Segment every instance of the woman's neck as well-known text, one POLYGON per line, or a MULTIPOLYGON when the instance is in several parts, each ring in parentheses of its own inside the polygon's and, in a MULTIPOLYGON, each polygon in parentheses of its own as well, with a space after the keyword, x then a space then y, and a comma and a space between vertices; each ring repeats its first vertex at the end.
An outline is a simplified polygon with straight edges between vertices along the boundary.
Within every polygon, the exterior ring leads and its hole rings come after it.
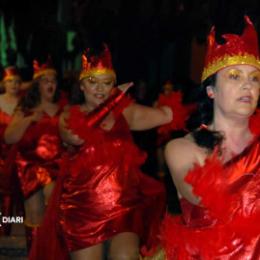
POLYGON ((19 96, 18 95, 6 92, 6 93, 3 94, 3 97, 5 101, 12 103, 17 103, 19 99, 19 96))
POLYGON ((226 119, 219 119, 217 120, 215 119, 210 127, 211 130, 219 131, 219 132, 223 133, 224 137, 222 148, 231 154, 238 154, 242 152, 249 144, 253 139, 253 135, 250 130, 248 124, 248 119, 236 119, 238 120, 224 118, 226 119))
POLYGON ((90 103, 85 103, 82 105, 83 109, 84 110, 88 112, 90 112, 94 110, 97 106, 89 104, 90 103))
POLYGON ((43 107, 50 107, 48 106, 55 104, 51 101, 53 100, 41 99, 40 106, 43 107))

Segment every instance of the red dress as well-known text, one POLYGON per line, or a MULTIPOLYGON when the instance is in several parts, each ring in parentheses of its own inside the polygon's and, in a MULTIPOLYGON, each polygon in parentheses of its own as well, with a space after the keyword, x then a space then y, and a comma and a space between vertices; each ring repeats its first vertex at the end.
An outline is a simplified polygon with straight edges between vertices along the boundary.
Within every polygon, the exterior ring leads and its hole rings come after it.
MULTIPOLYGON (((1 206, 0 210, 3 216, 9 216, 13 215, 12 208, 13 210, 13 206, 14 200, 16 203, 16 213, 21 209, 17 206, 20 206, 19 201, 20 203, 19 196, 20 196, 19 189, 16 172, 15 161, 16 149, 12 146, 5 143, 3 138, 4 132, 7 126, 10 122, 13 117, 1 110, 0 111, 0 186, 1 206)), ((2 227, 0 232, 9 235, 11 230, 11 225, 5 223, 2 227)))
POLYGON ((60 109, 55 116, 49 116, 46 112, 39 121, 30 125, 24 134, 21 140, 16 144, 17 150, 16 161, 18 169, 18 176, 20 181, 21 189, 25 199, 26 199, 56 178, 60 169, 59 165, 61 152, 62 152, 62 142, 59 135, 58 124, 59 116, 61 109, 60 109))
MULTIPOLYGON (((88 128, 81 125, 85 131, 85 136, 86 144, 80 147, 72 154, 67 154, 63 160, 63 168, 62 173, 57 180, 55 188, 47 210, 43 224, 40 229, 39 234, 33 246, 29 259, 42 260, 69 259, 68 252, 83 249, 105 241, 122 232, 134 232, 140 236, 143 251, 147 250, 158 242, 157 236, 160 221, 165 209, 165 190, 161 183, 143 174, 140 170, 140 166, 147 156, 135 146, 127 123, 121 113, 122 108, 113 110, 116 121, 111 130, 104 130, 99 127, 88 128)), ((80 110, 80 106, 73 106, 70 111, 70 115, 75 123, 84 122, 85 115, 80 110)))
POLYGON ((7 193, 10 187, 9 188, 8 181, 9 183, 8 179, 10 176, 8 177, 6 174, 6 165, 5 163, 9 154, 10 146, 4 143, 3 136, 5 130, 7 126, 10 122, 12 118, 10 115, 1 110, 0 111, 0 192, 3 193, 7 193))
MULTIPOLYGON (((140 171, 140 167, 147 156, 135 146, 127 123, 121 114, 117 119, 115 124, 111 130, 107 131, 97 127, 92 134, 91 138, 86 141, 86 145, 80 148, 68 162, 67 169, 68 173, 64 181, 60 204, 60 221, 67 245, 70 251, 82 249, 102 242, 121 232, 135 232, 140 236, 143 242, 147 239, 149 231, 153 232, 154 228, 158 228, 158 219, 163 212, 164 204, 164 188, 160 183, 145 175, 140 171), (154 220, 156 225, 152 226, 154 220)), ((79 107, 73 108, 78 110, 78 119, 80 116, 79 107)))
POLYGON ((168 215, 165 217, 162 228, 162 244, 167 256, 167 260, 182 260, 201 259, 206 260, 219 259, 224 260, 239 259, 256 260, 260 259, 260 227, 259 223, 260 215, 260 139, 258 136, 255 141, 241 153, 223 166, 215 155, 208 159, 203 167, 196 166, 186 177, 186 181, 193 186, 193 192, 201 198, 201 206, 193 205, 184 199, 181 200, 182 211, 182 215, 175 217, 168 215))

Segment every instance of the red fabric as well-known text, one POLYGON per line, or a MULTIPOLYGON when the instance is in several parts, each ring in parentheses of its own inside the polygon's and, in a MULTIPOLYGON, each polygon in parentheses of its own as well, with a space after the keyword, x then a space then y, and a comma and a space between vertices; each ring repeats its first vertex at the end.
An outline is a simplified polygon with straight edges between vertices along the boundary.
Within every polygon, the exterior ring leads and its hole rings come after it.
POLYGON ((258 108, 255 112, 250 118, 249 125, 252 132, 257 135, 260 135, 260 125, 259 127, 260 121, 260 109, 258 108))
POLYGON ((186 181, 192 185, 194 193, 201 198, 201 206, 196 206, 183 199, 181 202, 183 214, 178 217, 166 216, 162 229, 162 243, 167 255, 167 259, 203 259, 207 260, 214 259, 244 259, 255 260, 260 259, 260 229, 259 225, 260 209, 260 203, 259 199, 260 189, 260 155, 260 143, 258 137, 243 153, 235 157, 229 162, 222 166, 215 155, 208 159, 203 167, 196 167, 187 174, 186 181))
MULTIPOLYGON (((62 190, 62 185, 64 178, 65 168, 60 170, 61 171, 56 181, 54 191, 53 189, 52 195, 49 200, 47 209, 44 216, 43 222, 37 231, 37 235, 34 239, 30 252, 29 256, 29 260, 58 260, 56 259, 64 260, 68 260, 70 259, 68 250, 61 232, 59 222, 59 206, 60 198, 62 190)), ((63 161, 68 161, 65 159, 67 155, 64 154, 63 161)), ((63 167, 66 167, 66 164, 63 164, 63 167)))
MULTIPOLYGON (((1 208, 0 210, 3 216, 11 216, 14 202, 16 205, 16 210, 17 210, 20 202, 19 195, 19 189, 17 179, 15 163, 16 151, 15 147, 5 144, 3 137, 4 132, 7 126, 13 117, 4 112, 5 111, 0 110, 0 194, 2 198, 1 208)), ((0 232, 6 234, 4 235, 9 235, 11 230, 11 225, 6 223, 2 225, 0 232)))
POLYGON ((196 109, 196 105, 194 104, 184 105, 182 102, 182 95, 181 91, 176 91, 178 92, 173 91, 173 92, 167 95, 161 94, 159 97, 158 102, 158 106, 168 106, 172 109, 173 115, 173 120, 169 123, 161 126, 157 129, 158 135, 158 144, 160 144, 170 139, 171 137, 171 132, 177 130, 185 130, 186 124, 186 122, 192 112, 196 109))
POLYGON ((258 36, 253 24, 248 16, 245 16, 245 27, 242 35, 234 34, 224 34, 220 36, 225 40, 225 43, 217 43, 215 35, 216 34, 214 25, 209 33, 207 41, 207 52, 205 58, 205 62, 203 76, 202 81, 219 70, 224 68, 227 66, 234 65, 234 62, 231 58, 236 56, 243 57, 251 57, 251 61, 247 61, 245 62, 239 59, 235 63, 238 64, 247 64, 257 66, 259 58, 258 41, 258 36), (220 66, 216 66, 217 63, 220 66))
POLYGON ((126 231, 137 232, 143 239, 145 234, 148 230, 149 225, 152 232, 153 229, 148 220, 153 208, 160 216, 162 207, 164 192, 163 186, 140 172, 139 168, 146 158, 145 154, 140 152, 134 144, 129 131, 128 126, 122 116, 116 122, 115 126, 108 132, 101 129, 97 128, 92 132, 91 139, 87 139, 86 145, 80 148, 80 149, 71 160, 67 169, 69 173, 64 184, 60 205, 61 211, 61 223, 69 249, 72 251, 91 246, 106 240, 118 233, 126 231))
POLYGON ((127 107, 132 101, 130 98, 126 97, 124 93, 114 87, 114 93, 103 103, 93 111, 88 114, 83 115, 78 106, 72 106, 70 110, 70 116, 67 121, 68 126, 73 132, 73 133, 77 135, 83 139, 91 139, 92 133, 94 135, 93 128, 98 127, 102 120, 107 116, 109 112, 113 112, 115 119, 122 113, 123 109, 127 107))
POLYGON ((52 117, 46 114, 45 113, 39 122, 31 124, 20 141, 16 146, 18 151, 16 159, 18 170, 18 174, 23 194, 26 199, 32 194, 37 191, 45 185, 46 185, 56 178, 59 171, 59 159, 62 152, 62 144, 59 133, 58 126, 59 115, 61 110, 56 115, 52 117))
POLYGON ((4 132, 7 126, 10 122, 12 118, 11 116, 4 112, 5 111, 0 110, 0 193, 10 194, 10 180, 11 176, 7 173, 11 173, 12 172, 7 172, 6 165, 7 167, 6 161, 9 155, 10 146, 6 144, 5 143, 3 139, 4 132))
MULTIPOLYGON (((40 242, 35 245, 30 259, 60 259, 62 244, 57 245, 56 252, 53 248, 52 243, 60 243, 64 238, 67 248, 71 251, 82 249, 103 242, 121 232, 135 232, 140 236, 143 251, 147 252, 155 244, 160 220, 165 208, 165 191, 162 184, 140 172, 140 167, 147 156, 134 145, 128 125, 122 115, 118 116, 112 130, 104 130, 98 127, 90 129, 91 137, 85 136, 86 143, 63 161, 63 180, 58 179, 58 184, 54 192, 53 197, 42 227, 43 233, 39 238, 40 242), (45 238, 50 237, 46 231, 55 232, 49 226, 54 224, 57 233, 48 242, 45 238), (48 249, 43 258, 39 252, 43 252, 42 248, 48 249), (50 251, 48 245, 45 243, 50 243, 50 251), (40 244, 44 241, 44 245, 40 244)), ((77 122, 86 117, 76 106, 70 116, 77 114, 77 122)))

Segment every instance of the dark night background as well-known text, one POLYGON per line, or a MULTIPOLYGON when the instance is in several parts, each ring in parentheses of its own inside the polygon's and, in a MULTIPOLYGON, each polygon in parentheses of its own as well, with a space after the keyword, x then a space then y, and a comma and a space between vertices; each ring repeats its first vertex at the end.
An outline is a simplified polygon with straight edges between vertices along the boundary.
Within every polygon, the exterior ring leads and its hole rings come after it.
MULTIPOLYGON (((259 31, 259 0, 251 0, 210 1, 202 0, 37 0, 0 0, 0 14, 4 15, 7 27, 14 19, 18 56, 23 59, 22 70, 26 79, 31 78, 31 65, 34 57, 43 62, 49 53, 61 75, 65 75, 68 71, 80 69, 80 56, 85 47, 94 42, 104 41, 108 43, 113 54, 113 59, 120 83, 131 80, 138 84, 145 82, 148 87, 149 96, 152 100, 157 94, 163 82, 169 79, 182 85, 191 85, 199 83, 204 56, 206 36, 212 24, 216 24, 219 33, 232 30, 240 33, 243 25, 243 15, 248 13, 259 31), (71 30, 76 34, 72 42, 72 46, 68 48, 68 34, 71 30)), ((13 63, 15 59, 14 51, 9 51, 9 63, 13 63)))
MULTIPOLYGON (((32 62, 35 58, 41 62, 45 62, 49 53, 60 78, 60 87, 64 90, 70 91, 76 79, 81 66, 81 54, 87 46, 100 42, 107 42, 112 52, 114 66, 117 73, 118 83, 134 81, 135 85, 133 92, 138 103, 152 105, 159 93, 163 84, 167 80, 173 81, 174 85, 182 90, 188 101, 192 96, 193 91, 199 83, 204 61, 206 37, 212 25, 216 25, 217 37, 226 32, 241 33, 244 25, 243 15, 249 15, 259 34, 260 30, 260 0, 254 0, 98 0, 0 0, 0 18, 4 17, 6 28, 10 27, 13 22, 16 41, 16 48, 12 49, 11 39, 7 37, 6 51, 8 58, 7 64, 0 64, 3 66, 16 64, 20 68, 24 80, 30 80, 32 76, 32 62)), ((148 174, 156 176, 158 169, 158 165, 156 157, 156 133, 153 129, 140 134, 135 132, 134 138, 137 144, 148 153, 148 159, 142 170, 148 174)), ((168 205, 174 205, 168 208, 174 212, 179 211, 177 196, 172 192, 174 188, 169 173, 165 178, 168 194, 168 205)), ((0 43, 2 45, 1 32, 0 26, 0 43)), ((4 48, 0 44, 0 52, 4 48)))

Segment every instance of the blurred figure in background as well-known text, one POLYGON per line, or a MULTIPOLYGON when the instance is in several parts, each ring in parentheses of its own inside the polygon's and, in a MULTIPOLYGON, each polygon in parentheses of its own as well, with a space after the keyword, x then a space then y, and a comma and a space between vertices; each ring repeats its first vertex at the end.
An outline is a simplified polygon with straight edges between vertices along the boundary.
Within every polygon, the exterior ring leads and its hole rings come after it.
POLYGON ((52 191, 55 179, 59 171, 59 160, 62 149, 58 126, 58 118, 63 108, 58 101, 58 91, 56 70, 52 66, 49 58, 46 63, 40 65, 35 59, 34 64, 33 84, 20 101, 12 120, 6 129, 4 135, 5 142, 16 147, 17 151, 16 161, 19 181, 21 190, 23 195, 25 211, 25 224, 28 252, 29 252, 32 241, 42 220, 47 203, 52 191))
MULTIPOLYGON (((0 96, 0 186, 1 206, 1 210, 2 216, 12 216, 13 201, 18 194, 17 185, 17 181, 15 173, 14 161, 15 153, 14 149, 11 149, 11 146, 6 144, 3 137, 5 129, 11 121, 13 114, 18 103, 20 99, 20 93, 22 81, 20 74, 17 68, 13 66, 4 68, 3 73, 2 84, 3 92, 0 96)), ((3 234, 10 235, 11 229, 11 224, 6 223, 2 225, 3 234)))

